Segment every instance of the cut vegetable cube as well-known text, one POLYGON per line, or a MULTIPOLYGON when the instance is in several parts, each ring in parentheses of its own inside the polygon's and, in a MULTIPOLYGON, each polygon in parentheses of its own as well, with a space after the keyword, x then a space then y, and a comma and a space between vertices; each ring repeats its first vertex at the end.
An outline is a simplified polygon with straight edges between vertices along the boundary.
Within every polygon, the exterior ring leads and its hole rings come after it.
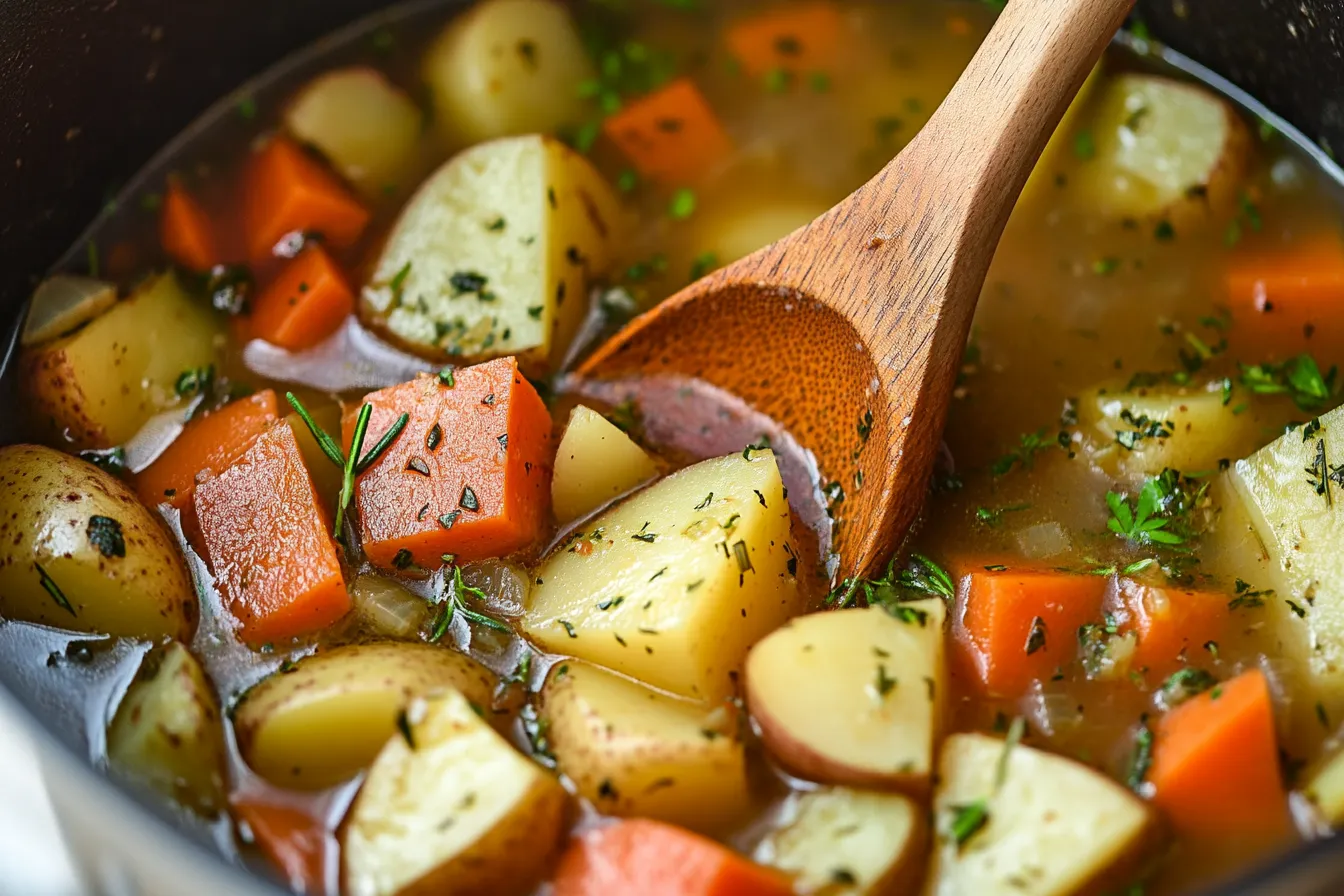
POLYGON ((245 183, 246 205, 244 219, 249 254, 255 264, 265 261, 285 236, 294 233, 318 233, 331 245, 343 248, 352 245, 360 238, 369 219, 369 213, 341 182, 316 159, 287 137, 275 137, 252 159, 245 183))
POLYGON ((651 818, 710 834, 722 833, 745 816, 751 804, 746 777, 744 750, 735 712, 661 694, 638 683, 574 660, 557 665, 541 694, 549 742, 560 772, 570 779, 581 796, 593 803, 602 814, 651 818))
POLYGON ((710 840, 666 824, 644 819, 632 819, 589 831, 576 839, 565 853, 552 881, 553 896, 610 896, 614 894, 639 894, 643 896, 790 896, 795 892, 788 877, 774 870, 759 865, 710 840))
POLYGON ((601 415, 581 404, 573 410, 557 451, 552 487, 552 502, 557 520, 563 524, 588 514, 657 475, 658 469, 651 457, 623 432, 601 415))
POLYGON ((240 638, 251 645, 277 642, 321 630, 345 615, 350 605, 335 547, 308 472, 290 427, 282 421, 255 440, 239 461, 218 476, 196 485, 194 505, 208 560, 223 601, 238 622, 240 638))
POLYGON ((308 247, 286 265, 256 300, 250 323, 252 335, 285 349, 297 351, 317 345, 337 330, 354 309, 354 295, 337 263, 318 245, 308 247))
POLYGON ((688 78, 681 78, 629 104, 621 111, 607 118, 603 126, 604 133, 617 146, 644 177, 671 185, 699 182, 732 153, 732 144, 717 117, 694 83, 688 78))
POLYGON ((745 669, 748 705, 768 751, 791 773, 818 782, 905 790, 916 795, 928 793, 947 686, 943 654, 945 606, 940 598, 896 605, 890 610, 880 607, 813 614, 792 621, 759 641, 749 653, 745 669))
POLYGON ((160 242, 167 255, 187 269, 199 272, 207 271, 222 261, 211 218, 197 200, 176 181, 171 181, 162 201, 160 221, 160 242))
POLYGON ((463 894, 524 892, 537 883, 553 856, 561 834, 567 795, 555 778, 517 751, 482 719, 479 709, 457 691, 448 690, 436 696, 414 700, 401 717, 400 732, 390 739, 370 769, 346 822, 343 847, 344 877, 349 896, 388 896, 407 893, 463 894))
POLYGON ((834 896, 879 896, 883 894, 914 892, 922 874, 928 835, 925 809, 905 796, 834 787, 790 794, 783 810, 781 822, 759 845, 754 856, 758 862, 778 869, 793 877, 795 893, 834 896))
POLYGON ((181 405, 185 398, 177 393, 176 384, 183 372, 209 370, 220 361, 216 341, 221 329, 215 313, 185 292, 172 272, 149 279, 131 295, 71 335, 31 348, 21 356, 19 373, 36 422, 48 426, 51 438, 66 448, 104 448, 125 443, 156 413, 181 405))
POLYGON ((425 113, 402 91, 391 84, 382 73, 368 66, 353 66, 324 73, 306 85, 293 100, 284 113, 285 127, 296 139, 316 147, 348 181, 368 197, 380 196, 414 174, 421 134, 425 127, 425 113))
POLYGON ((1332 325, 1338 314, 1341 299, 1344 295, 1344 241, 1336 234, 1330 234, 1271 257, 1238 258, 1227 276, 1228 301, 1236 317, 1247 321, 1258 333, 1265 329, 1308 339, 1332 325))
POLYGON ((338 848, 335 839, 327 832, 325 820, 315 818, 305 809, 252 799, 235 799, 232 804, 233 813, 251 832, 253 841, 280 874, 290 889, 303 896, 315 896, 328 892, 327 881, 328 858, 338 848))
POLYGON ((1119 627, 1121 633, 1134 632, 1138 639, 1130 662, 1131 668, 1142 670, 1150 682, 1160 681, 1185 666, 1190 659, 1203 653, 1205 643, 1219 641, 1226 633, 1230 622, 1229 595, 1217 592, 1198 591, 1142 584, 1124 579, 1120 586, 1120 598, 1127 612, 1128 621, 1119 627))
POLYGON ((841 12, 837 4, 829 0, 787 5, 731 25, 726 34, 727 45, 735 59, 751 77, 760 77, 779 69, 794 74, 826 72, 834 67, 841 44, 843 22, 841 12))
MULTIPOLYGON (((529 382, 520 375, 514 358, 505 358, 457 371, 448 378, 428 376, 369 395, 363 400, 373 407, 364 452, 405 413, 410 419, 404 431, 358 479, 355 499, 363 548, 373 564, 394 571, 399 552, 408 551, 411 562, 431 569, 442 565, 441 555, 454 554, 462 562, 504 556, 531 544, 540 537, 547 515, 551 461, 551 421, 547 408, 529 382)), ((356 415, 353 410, 344 417, 343 432, 347 447, 352 437, 356 415)))
POLYGON ((120 702, 107 734, 107 756, 113 768, 131 774, 166 795, 204 815, 214 815, 224 805, 224 738, 219 705, 214 690, 198 662, 182 644, 175 641, 147 655, 135 679, 120 702))
POLYGON ((218 410, 192 420, 175 440, 144 470, 136 476, 136 491, 143 502, 151 508, 165 502, 180 511, 191 507, 198 474, 218 475, 243 456, 254 440, 269 429, 278 418, 278 403, 274 392, 268 389, 232 402, 218 410))
POLYGON ((1180 836, 1254 841, 1281 839, 1290 831, 1287 794, 1281 779, 1273 706, 1265 675, 1255 668, 1188 700, 1165 715, 1156 727, 1149 781, 1153 789, 1152 799, 1180 836))
POLYGON ((574 656, 617 671, 674 694, 713 702, 733 694, 740 666, 750 646, 796 612, 797 600, 789 509, 772 451, 752 451, 700 463, 667 477, 592 521, 583 532, 576 532, 539 567, 522 627, 528 637, 550 652, 574 656))
POLYGON ((1332 827, 1337 828, 1344 824, 1344 752, 1336 752, 1314 770, 1302 792, 1320 814, 1324 821, 1332 827))
POLYGON ((1009 896, 1023 892, 1023 881, 1034 896, 1072 896, 1079 893, 1122 891, 1133 882, 1128 876, 1138 870, 1156 831, 1154 815, 1144 802, 1105 775, 1062 757, 980 734, 956 734, 945 740, 940 759, 940 784, 934 803, 937 843, 925 892, 931 896, 1009 896))
POLYGON ((454 157, 425 181, 396 222, 362 296, 361 313, 368 322, 417 354, 461 363, 509 355, 518 355, 526 370, 545 370, 559 365, 587 312, 589 287, 610 267, 624 218, 616 195, 588 160, 555 140, 537 135, 482 143, 454 157))
POLYGON ((956 627, 956 651, 962 665, 989 695, 1018 697, 1035 681, 1046 680, 1076 658, 1080 626, 1101 620, 1101 602, 1108 585, 1103 577, 1048 571, 1013 569, 983 569, 972 567, 975 571, 962 576, 958 595, 965 608, 956 627))

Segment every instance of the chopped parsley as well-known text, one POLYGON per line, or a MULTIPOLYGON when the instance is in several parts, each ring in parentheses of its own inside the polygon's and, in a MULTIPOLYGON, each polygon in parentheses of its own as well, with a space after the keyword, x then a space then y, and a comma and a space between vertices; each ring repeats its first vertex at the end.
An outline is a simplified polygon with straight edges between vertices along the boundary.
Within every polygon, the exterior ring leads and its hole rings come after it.
POLYGON ((688 188, 680 188, 673 194, 668 206, 668 213, 671 218, 679 221, 688 219, 695 213, 698 203, 696 193, 688 188))
POLYGON ((951 806, 952 816, 949 828, 949 835, 959 851, 981 830, 989 823, 989 810, 987 800, 981 799, 968 804, 951 806))
POLYGON ((1139 728, 1135 735, 1126 778, 1126 782, 1130 789, 1136 792, 1141 791, 1152 762, 1154 735, 1145 718, 1141 720, 1139 728))
POLYGON ((122 558, 126 557, 126 547, 122 528, 120 523, 115 519, 105 516, 95 515, 90 517, 87 527, 87 536, 90 542, 105 559, 115 557, 122 558))

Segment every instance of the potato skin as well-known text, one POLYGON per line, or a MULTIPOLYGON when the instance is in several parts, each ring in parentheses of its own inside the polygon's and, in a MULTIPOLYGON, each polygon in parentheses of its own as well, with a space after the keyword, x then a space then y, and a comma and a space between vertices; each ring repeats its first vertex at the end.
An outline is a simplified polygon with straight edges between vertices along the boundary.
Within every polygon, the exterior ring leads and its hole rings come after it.
POLYGON ((262 776, 283 786, 301 789, 320 789, 344 781, 373 761, 385 742, 395 733, 397 713, 413 698, 446 688, 456 689, 477 706, 489 708, 497 681, 493 673, 465 655, 444 647, 406 642, 388 641, 339 647, 309 656, 262 681, 248 692, 234 710, 234 724, 238 747, 245 761, 262 776))
POLYGON ((0 617, 77 631, 147 639, 170 638, 189 642, 199 617, 195 588, 179 550, 164 527, 124 483, 87 462, 42 446, 18 445, 0 448, 0 617), (90 520, 100 516, 116 522, 125 550, 91 533, 90 520), (39 564, 70 603, 67 610, 43 587, 39 564))

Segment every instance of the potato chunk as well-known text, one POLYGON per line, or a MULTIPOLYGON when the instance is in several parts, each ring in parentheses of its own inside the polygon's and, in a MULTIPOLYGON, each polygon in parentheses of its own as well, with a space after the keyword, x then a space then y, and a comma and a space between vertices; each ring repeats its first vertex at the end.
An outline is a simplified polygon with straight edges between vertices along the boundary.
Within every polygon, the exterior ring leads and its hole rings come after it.
POLYGON ((768 750, 791 772, 819 782, 902 789, 915 794, 927 793, 946 686, 943 642, 946 607, 940 599, 903 603, 890 612, 881 607, 812 614, 795 620, 762 639, 749 653, 745 669, 748 705, 768 750))
POLYGON ((526 635, 547 650, 584 659, 681 696, 714 702, 733 693, 740 664, 750 646, 793 614, 797 602, 790 536, 790 515, 773 452, 757 451, 706 461, 669 476, 592 521, 586 532, 577 533, 541 565, 522 626, 526 635))
POLYGON ((267 678, 248 692, 235 710, 234 723, 240 753, 251 768, 274 783, 296 789, 321 789, 347 780, 370 763, 395 729, 397 715, 413 697, 447 687, 455 688, 479 707, 489 707, 495 685, 494 675, 470 658, 444 647, 401 642, 384 642, 340 647, 314 654, 267 678))
POLYGON ((374 762, 347 820, 343 852, 346 888, 350 896, 383 896, 417 894, 516 893, 533 886, 546 868, 559 840, 567 794, 552 776, 518 752, 482 719, 470 700, 453 690, 413 702, 402 717, 400 732, 392 737, 374 762))
POLYGON ((363 318, 411 350, 427 357, 471 362, 512 354, 533 371, 560 360, 587 312, 590 280, 608 269, 622 212, 612 190, 587 160, 553 139, 530 135, 478 145, 451 159, 426 181, 399 216, 363 296, 363 318))
POLYGON ((605 814, 656 819, 708 834, 719 833, 741 817, 750 805, 743 746, 737 732, 736 715, 726 707, 716 710, 706 705, 661 694, 638 683, 574 660, 557 665, 543 689, 543 717, 547 720, 550 744, 561 772, 571 778, 580 794, 605 814))
POLYGON ((362 65, 327 72, 307 84, 293 99, 284 114, 285 126, 297 139, 317 147, 343 176, 364 194, 377 197, 414 174, 424 115, 412 100, 375 69, 362 65))
POLYGON ((1109 472, 1130 475, 1154 476, 1169 468, 1191 473, 1218 469, 1219 461, 1237 456, 1256 435, 1256 422, 1250 415, 1233 413, 1233 408, 1224 402, 1221 391, 1164 389, 1136 390, 1103 386, 1083 396, 1078 405, 1078 422, 1090 442, 1092 460, 1109 472))
POLYGON ((868 792, 835 787, 790 795, 782 811, 781 823, 756 847, 755 860, 793 875, 795 891, 801 894, 825 894, 829 896, 877 896, 881 894, 913 892, 921 874, 927 842, 926 810, 903 795, 868 792))
POLYGON ((1344 752, 1338 752, 1318 767, 1303 790, 1304 794, 1320 813, 1324 821, 1332 827, 1337 828, 1344 824, 1344 752))
POLYGON ((424 79, 432 94, 438 132, 451 144, 459 145, 526 133, 554 133, 563 126, 580 122, 586 111, 578 86, 596 75, 566 6, 553 0, 487 0, 449 24, 425 56, 424 79))
POLYGON ((946 739, 940 755, 940 782, 934 803, 937 843, 925 892, 931 896, 1008 896, 1025 892, 1040 896, 1070 896, 1082 892, 1103 892, 1132 883, 1125 877, 1142 858, 1155 824, 1153 814, 1147 804, 1108 777, 1065 758, 1021 745, 1010 748, 1004 740, 977 734, 957 734, 946 739), (982 826, 969 823, 967 813, 985 814, 982 826))
POLYGON ((601 415, 584 406, 578 406, 572 412, 556 455, 552 485, 552 502, 556 517, 562 524, 584 516, 657 475, 658 469, 651 457, 623 432, 601 415))
POLYGON ((134 293, 73 334, 25 351, 21 358, 19 372, 25 396, 37 420, 47 422, 52 438, 77 448, 108 447, 126 442, 152 415, 184 403, 174 387, 181 373, 210 367, 218 362, 217 338, 221 332, 217 318, 206 302, 195 300, 185 292, 173 273, 152 277, 134 293))
POLYGON ((202 814, 212 815, 223 806, 224 776, 224 740, 219 705, 211 685, 196 659, 182 643, 172 642, 166 647, 149 654, 120 704, 107 733, 107 755, 113 767, 142 780, 154 788, 202 814))
POLYGON ((89 463, 43 446, 19 445, 0 448, 0 617, 72 630, 138 638, 190 640, 198 615, 197 594, 180 552, 161 523, 123 482, 89 463))
POLYGON ((1087 122, 1095 145, 1094 157, 1080 165, 1070 183, 1077 186, 1077 197, 1089 206, 1115 218, 1135 217, 1164 218, 1177 225, 1204 220, 1232 208, 1246 171, 1252 142, 1247 126, 1228 103, 1205 88, 1154 75, 1128 74, 1110 78, 1102 87, 1087 122))

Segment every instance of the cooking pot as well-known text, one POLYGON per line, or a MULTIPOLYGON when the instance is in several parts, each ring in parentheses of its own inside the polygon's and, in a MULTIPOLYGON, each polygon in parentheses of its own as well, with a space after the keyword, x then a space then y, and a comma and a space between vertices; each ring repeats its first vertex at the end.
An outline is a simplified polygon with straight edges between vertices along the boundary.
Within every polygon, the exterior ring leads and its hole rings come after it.
MULTIPOLYGON (((208 105, 292 51, 366 15, 382 15, 376 0, 0 0, 0 333, 0 374, 13 354, 13 324, 24 297, 121 184, 208 105)), ((16 669, 0 664, 0 725, 14 719, 36 739, 54 804, 75 858, 93 891, 118 896, 137 894, 212 896, 281 893, 281 889, 220 859, 206 833, 187 830, 159 802, 115 786, 86 763, 87 745, 43 727, 44 709, 16 669)), ((1344 153, 1344 3, 1339 0, 1150 0, 1139 5, 1151 36, 1227 79, 1226 90, 1244 89, 1298 129, 1325 154, 1344 153)), ((1338 894, 1344 891, 1344 844, 1326 840, 1307 846, 1224 890, 1229 894, 1338 894)), ((7 415, 0 412, 0 443, 5 440, 7 415)))

